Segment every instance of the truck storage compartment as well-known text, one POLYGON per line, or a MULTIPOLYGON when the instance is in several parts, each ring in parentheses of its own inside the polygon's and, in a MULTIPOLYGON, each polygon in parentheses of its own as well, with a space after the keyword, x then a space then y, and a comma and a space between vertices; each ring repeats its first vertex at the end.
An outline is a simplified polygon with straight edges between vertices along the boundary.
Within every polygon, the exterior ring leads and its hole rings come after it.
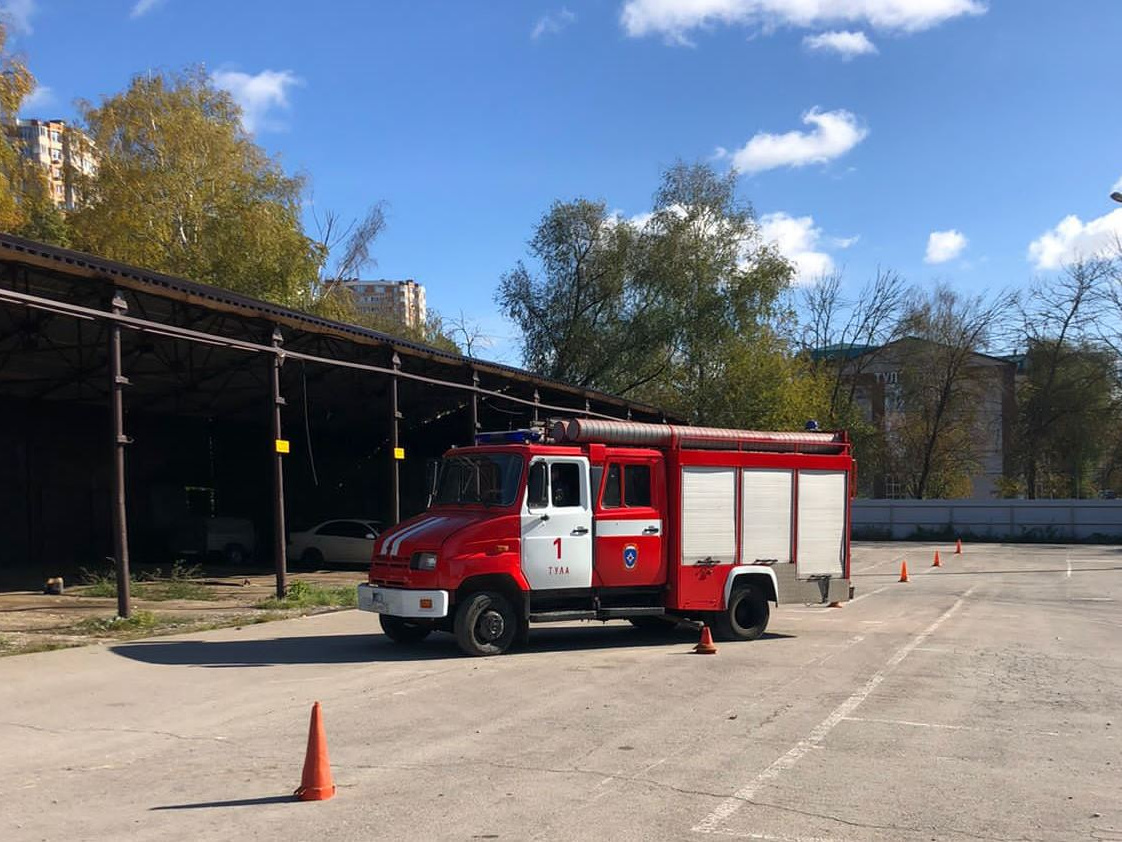
POLYGON ((845 574, 845 542, 848 500, 847 471, 800 470, 798 477, 797 574, 799 578, 828 576, 842 578, 845 574))
POLYGON ((681 562, 683 566, 696 565, 700 562, 732 564, 736 560, 736 468, 729 467, 685 466, 682 470, 681 562))
POLYGON ((792 561, 792 520, 793 470, 786 469, 745 468, 742 473, 742 562, 747 564, 758 563, 788 563, 792 561))

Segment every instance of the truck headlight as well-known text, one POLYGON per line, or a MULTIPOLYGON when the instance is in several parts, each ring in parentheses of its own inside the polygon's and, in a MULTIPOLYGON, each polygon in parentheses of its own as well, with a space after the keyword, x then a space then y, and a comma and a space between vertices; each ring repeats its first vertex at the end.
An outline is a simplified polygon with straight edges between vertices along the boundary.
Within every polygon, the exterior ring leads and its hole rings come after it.
POLYGON ((412 555, 410 563, 410 568, 414 570, 430 571, 436 569, 437 558, 437 554, 432 552, 419 552, 412 555))

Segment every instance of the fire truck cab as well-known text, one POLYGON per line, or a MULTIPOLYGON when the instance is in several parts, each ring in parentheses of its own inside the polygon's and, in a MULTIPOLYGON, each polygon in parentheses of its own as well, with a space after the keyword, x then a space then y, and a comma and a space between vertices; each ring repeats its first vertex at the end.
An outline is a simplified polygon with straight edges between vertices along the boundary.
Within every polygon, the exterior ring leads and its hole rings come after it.
POLYGON ((841 602, 849 598, 849 508, 855 469, 845 432, 760 432, 580 419, 555 424, 549 440, 538 430, 480 435, 477 446, 451 449, 443 457, 429 510, 383 533, 375 543, 368 582, 359 586, 359 608, 378 613, 383 631, 397 643, 417 643, 435 630, 453 633, 464 652, 474 655, 500 654, 528 637, 530 622, 626 619, 641 627, 670 629, 682 619, 706 622, 719 640, 750 640, 766 630, 772 603, 841 602))

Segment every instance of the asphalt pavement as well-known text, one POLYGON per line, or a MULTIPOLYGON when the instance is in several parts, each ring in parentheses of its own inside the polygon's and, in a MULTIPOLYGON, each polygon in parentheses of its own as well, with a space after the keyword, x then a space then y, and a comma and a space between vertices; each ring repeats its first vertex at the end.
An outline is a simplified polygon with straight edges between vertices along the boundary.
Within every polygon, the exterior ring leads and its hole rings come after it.
POLYGON ((769 634, 757 642, 721 644, 717 656, 692 655, 695 633, 646 634, 621 623, 534 626, 529 649, 498 658, 467 659, 444 634, 411 648, 395 646, 379 634, 375 617, 352 611, 232 629, 0 659, 0 840, 702 840, 713 837, 800 842, 819 840, 1122 840, 1122 548, 1110 546, 969 545, 961 557, 939 544, 945 566, 930 567, 935 544, 855 544, 856 600, 842 608, 784 606, 773 610, 769 634), (337 797, 327 802, 299 803, 289 797, 299 782, 311 704, 322 702, 337 797), (898 583, 901 558, 907 559, 912 581, 898 583))

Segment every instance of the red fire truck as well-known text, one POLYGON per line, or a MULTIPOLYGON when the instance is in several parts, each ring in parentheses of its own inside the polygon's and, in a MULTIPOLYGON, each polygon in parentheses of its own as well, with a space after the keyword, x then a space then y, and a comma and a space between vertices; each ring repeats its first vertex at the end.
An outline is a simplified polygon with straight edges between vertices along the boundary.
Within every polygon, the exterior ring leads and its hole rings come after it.
POLYGON ((770 603, 840 602, 849 598, 849 508, 855 468, 845 432, 762 432, 580 419, 555 423, 550 438, 532 430, 480 435, 476 446, 452 449, 442 458, 429 510, 383 533, 376 542, 368 582, 359 586, 359 608, 379 613, 382 630, 397 643, 414 643, 436 630, 453 633, 462 649, 472 655, 500 654, 528 637, 530 622, 626 619, 639 627, 669 628, 684 618, 707 622, 719 640, 754 639, 767 629, 770 603))

